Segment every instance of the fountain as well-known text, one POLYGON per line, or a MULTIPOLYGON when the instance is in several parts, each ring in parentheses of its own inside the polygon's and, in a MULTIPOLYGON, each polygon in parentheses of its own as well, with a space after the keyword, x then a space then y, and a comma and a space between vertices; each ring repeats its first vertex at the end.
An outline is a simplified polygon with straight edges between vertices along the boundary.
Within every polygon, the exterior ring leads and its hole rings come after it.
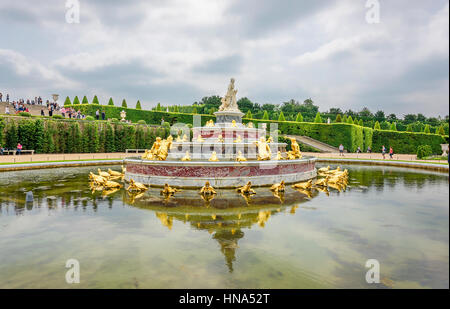
POLYGON ((145 159, 139 158, 131 158, 125 159, 126 168, 125 181, 132 179, 141 183, 160 187, 167 183, 175 187, 192 188, 202 187, 208 180, 214 188, 234 188, 245 185, 250 180, 254 186, 270 186, 283 181, 288 184, 310 179, 316 176, 315 157, 302 157, 298 147, 286 153, 286 144, 278 142, 277 131, 271 127, 270 138, 266 140, 266 124, 261 124, 260 128, 254 128, 251 122, 245 126, 242 122, 243 113, 239 110, 236 100, 237 90, 234 89, 234 79, 231 79, 227 93, 222 100, 222 104, 215 114, 217 122, 208 121, 205 126, 199 126, 193 127, 193 139, 189 142, 186 135, 180 136, 173 142, 170 136, 167 141, 157 141, 152 149, 162 147, 168 150, 162 150, 162 155, 158 156, 151 155, 145 159))

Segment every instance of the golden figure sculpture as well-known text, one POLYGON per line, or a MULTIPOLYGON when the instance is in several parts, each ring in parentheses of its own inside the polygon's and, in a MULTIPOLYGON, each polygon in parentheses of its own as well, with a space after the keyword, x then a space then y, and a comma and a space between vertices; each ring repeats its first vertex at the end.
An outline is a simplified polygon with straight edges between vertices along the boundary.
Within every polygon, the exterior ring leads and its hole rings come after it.
POLYGON ((221 106, 219 107, 219 111, 239 111, 239 108, 237 104, 236 97, 237 91, 238 90, 234 89, 234 85, 235 79, 231 78, 226 95, 221 99, 221 106))
POLYGON ((133 192, 127 191, 130 198, 129 202, 130 204, 134 204, 136 200, 137 200, 144 196, 145 194, 145 192, 133 192))
POLYGON ((248 160, 243 156, 241 151, 238 151, 237 158, 236 156, 236 161, 240 162, 244 162, 248 160))
POLYGON ((237 137, 235 141, 234 139, 234 143, 241 143, 242 141, 242 139, 240 135, 237 135, 237 137))
POLYGON ((321 173, 326 173, 330 170, 330 166, 327 166, 328 167, 324 168, 325 167, 318 169, 318 172, 321 173))
POLYGON ((324 187, 318 186, 319 187, 314 187, 319 191, 324 193, 328 196, 329 196, 329 192, 328 187, 324 187))
POLYGON ((156 137, 156 139, 152 146, 151 150, 150 148, 150 153, 154 156, 156 157, 158 154, 159 150, 161 146, 162 141, 161 137, 156 137))
POLYGON ((273 143, 273 139, 272 136, 269 136, 268 140, 267 138, 267 143, 270 143, 268 144, 273 143))
POLYGON ((161 143, 156 156, 157 156, 158 160, 164 161, 167 157, 169 152, 170 147, 171 148, 173 140, 173 138, 174 137, 170 136, 166 139, 161 141, 161 143))
POLYGON ((237 192, 245 195, 252 195, 257 193, 251 188, 252 184, 250 181, 247 184, 240 188, 236 189, 237 192))
POLYGON ((237 127, 237 124, 235 120, 232 120, 232 125, 230 126, 234 127, 237 127))
POLYGON ((119 188, 117 189, 124 187, 119 183, 114 181, 110 181, 108 180, 103 183, 103 187, 107 189, 114 189, 119 188))
POLYGON ((286 153, 287 155, 287 159, 290 160, 295 160, 296 158, 296 156, 290 151, 286 153))
POLYGON ((291 142, 291 151, 290 151, 287 153, 288 157, 289 160, 300 159, 302 158, 302 153, 301 155, 300 147, 296 139, 294 138, 289 138, 291 142))
POLYGON ((208 121, 207 121, 205 125, 207 127, 214 127, 215 125, 213 120, 212 119, 208 121))
POLYGON ((217 157, 217 155, 215 151, 213 151, 210 158, 209 157, 209 161, 214 162, 218 162, 219 160, 217 157))
POLYGON ((312 179, 310 180, 305 182, 301 182, 293 185, 292 188, 296 189, 300 189, 307 190, 311 189, 313 185, 313 183, 312 179))
POLYGON ((271 150, 269 146, 264 137, 261 137, 259 141, 255 142, 258 148, 258 160, 270 160, 271 158, 271 150))
POLYGON ((110 169, 108 169, 108 172, 110 176, 115 177, 122 177, 124 174, 120 172, 114 171, 110 169))
POLYGON ((205 185, 202 187, 199 193, 203 195, 210 195, 218 193, 214 190, 214 188, 210 185, 209 181, 206 181, 205 185))
POLYGON ((127 191, 144 191, 148 190, 148 187, 142 183, 136 182, 132 179, 130 179, 129 184, 130 182, 128 189, 127 187, 127 191))
POLYGON ((284 192, 285 190, 285 182, 283 181, 279 182, 281 183, 277 183, 273 185, 272 186, 270 189, 271 191, 276 192, 284 192))
POLYGON ((223 143, 224 141, 223 136, 220 134, 217 139, 218 144, 219 143, 223 143))
POLYGON ((167 183, 165 185, 164 183, 164 188, 160 192, 161 195, 173 195, 177 192, 181 191, 181 190, 174 188, 170 187, 167 183))
POLYGON ((247 128, 254 128, 254 126, 252 122, 248 122, 250 123, 247 123, 247 128))
POLYGON ((107 180, 103 177, 98 175, 96 175, 91 172, 90 171, 89 178, 95 185, 101 185, 107 180))

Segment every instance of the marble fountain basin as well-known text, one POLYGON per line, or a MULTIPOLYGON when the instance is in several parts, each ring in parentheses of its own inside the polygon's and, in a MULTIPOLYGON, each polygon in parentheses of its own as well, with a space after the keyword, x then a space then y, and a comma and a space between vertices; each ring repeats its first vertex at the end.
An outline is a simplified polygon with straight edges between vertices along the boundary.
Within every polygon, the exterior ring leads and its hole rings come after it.
POLYGON ((234 188, 244 185, 250 180, 254 186, 269 186, 275 183, 283 181, 288 184, 307 180, 313 178, 317 175, 315 166, 316 158, 312 157, 303 157, 305 158, 294 160, 279 160, 261 161, 253 160, 244 162, 228 161, 211 162, 206 160, 180 161, 161 161, 143 160, 140 158, 128 158, 124 160, 126 167, 125 181, 129 181, 131 179, 149 185, 159 187, 167 183, 172 186, 183 188, 198 188, 203 186, 208 180, 214 188, 234 188))

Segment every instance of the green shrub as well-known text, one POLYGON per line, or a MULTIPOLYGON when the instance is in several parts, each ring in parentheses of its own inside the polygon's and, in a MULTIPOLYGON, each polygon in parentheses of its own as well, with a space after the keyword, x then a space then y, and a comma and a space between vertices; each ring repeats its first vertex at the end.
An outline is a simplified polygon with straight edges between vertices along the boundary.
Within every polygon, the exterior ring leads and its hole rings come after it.
POLYGON ((303 122, 303 117, 301 113, 298 113, 296 117, 296 122, 303 122))
POLYGON ((85 120, 88 121, 93 121, 96 119, 92 116, 86 116, 85 120))
POLYGON ((406 131, 409 132, 413 132, 413 129, 411 124, 409 124, 408 126, 407 124, 406 131))
POLYGON ((63 119, 64 117, 62 115, 56 114, 51 117, 54 119, 63 119))
POLYGON ((341 123, 342 122, 342 118, 340 114, 337 114, 335 121, 337 123, 341 123))
POLYGON ((441 135, 445 135, 445 130, 443 126, 441 125, 438 130, 437 134, 441 135))
POLYGON ((69 97, 67 96, 64 103, 64 106, 68 106, 72 105, 72 104, 69 97))
POLYGON ((75 96, 73 103, 75 105, 79 105, 80 103, 80 102, 77 96, 75 96))
POLYGON ((32 117, 31 113, 27 112, 20 112, 19 111, 18 116, 25 117, 32 117))
POLYGON ((348 116, 347 121, 348 124, 354 124, 353 120, 351 116, 348 116))
POLYGON ((110 98, 108 102, 108 106, 114 106, 114 103, 112 98, 110 98))
POLYGON ((424 128, 424 129, 423 133, 430 134, 431 132, 430 131, 430 127, 427 123, 424 128))
POLYGON ((111 117, 110 122, 114 123, 118 123, 120 121, 116 118, 112 118, 111 117))
POLYGON ((278 116, 278 121, 286 121, 285 117, 283 112, 281 110, 279 117, 278 116))
POLYGON ((393 122, 390 127, 390 130, 393 131, 397 131, 397 127, 395 122, 393 122))
POLYGON ((316 113, 318 114, 316 114, 314 122, 317 123, 321 123, 323 122, 321 116, 319 112, 316 113))
POLYGON ((375 130, 381 130, 381 127, 379 122, 377 121, 376 120, 374 127, 375 130))
POLYGON ((92 104, 95 104, 99 105, 100 104, 98 99, 96 95, 95 95, 93 99, 92 104))
POLYGON ((136 104, 136 109, 141 110, 142 109, 140 101, 138 100, 136 104))
POLYGON ((86 96, 84 96, 82 100, 82 104, 89 104, 89 102, 86 96))
POLYGON ((253 117, 251 111, 252 110, 248 110, 245 116, 245 118, 250 119, 254 118, 253 117))
POLYGON ((140 119, 137 123, 139 124, 146 125, 146 121, 141 119, 141 121, 140 119))
POLYGON ((265 120, 269 120, 269 116, 267 111, 264 111, 263 118, 261 119, 265 120))
POLYGON ((358 123, 359 126, 364 126, 364 123, 362 119, 360 119, 358 123))
POLYGON ((432 149, 430 145, 419 145, 417 149, 417 158, 419 159, 423 159, 432 155, 433 153, 432 149))
POLYGON ((125 99, 123 99, 122 103, 122 107, 125 108, 127 108, 127 104, 125 99))

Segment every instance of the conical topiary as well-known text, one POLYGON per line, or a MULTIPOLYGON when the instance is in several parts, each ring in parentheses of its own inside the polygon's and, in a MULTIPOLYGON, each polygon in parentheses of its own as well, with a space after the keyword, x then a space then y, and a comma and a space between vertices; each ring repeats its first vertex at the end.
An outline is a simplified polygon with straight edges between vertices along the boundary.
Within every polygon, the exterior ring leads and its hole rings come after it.
POLYGON ((89 104, 88 100, 86 96, 84 96, 82 102, 82 104, 89 104))
POLYGON ((109 107, 110 106, 114 106, 114 103, 112 98, 110 98, 108 102, 109 107))
POLYGON ((99 105, 100 104, 98 99, 96 95, 95 95, 93 99, 92 104, 95 104, 99 105))
POLYGON ((139 100, 138 100, 136 104, 136 109, 141 110, 142 108, 141 109, 141 104, 139 100))
POLYGON ((122 107, 125 108, 127 108, 127 104, 125 99, 123 99, 122 103, 122 107))
POLYGON ((75 105, 80 104, 80 102, 77 96, 76 95, 73 101, 74 106, 75 105))
POLYGON ((64 103, 64 106, 67 106, 72 105, 72 104, 69 97, 67 96, 64 103))

